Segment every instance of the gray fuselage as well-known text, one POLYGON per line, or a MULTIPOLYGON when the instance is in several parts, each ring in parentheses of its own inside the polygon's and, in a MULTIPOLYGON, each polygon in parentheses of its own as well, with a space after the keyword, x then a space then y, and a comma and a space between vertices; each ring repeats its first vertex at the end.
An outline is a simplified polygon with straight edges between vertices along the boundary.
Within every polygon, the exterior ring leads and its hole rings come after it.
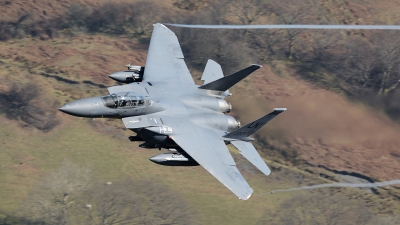
MULTIPOLYGON (((74 116, 94 118, 121 118, 160 113, 165 115, 188 116, 193 123, 203 126, 222 131, 229 132, 239 127, 240 123, 234 118, 225 114, 231 110, 231 105, 224 100, 221 96, 216 95, 212 95, 213 93, 206 90, 198 89, 195 85, 184 93, 177 94, 170 88, 165 88, 162 83, 157 84, 141 82, 143 83, 133 83, 123 86, 130 91, 113 93, 113 87, 109 88, 111 95, 80 99, 64 105, 59 110, 74 116)), ((154 134, 150 129, 133 129, 145 142, 141 147, 155 147, 159 146, 166 147, 173 146, 173 143, 168 144, 167 140, 167 135, 154 134)), ((118 86, 120 91, 122 86, 118 86)))

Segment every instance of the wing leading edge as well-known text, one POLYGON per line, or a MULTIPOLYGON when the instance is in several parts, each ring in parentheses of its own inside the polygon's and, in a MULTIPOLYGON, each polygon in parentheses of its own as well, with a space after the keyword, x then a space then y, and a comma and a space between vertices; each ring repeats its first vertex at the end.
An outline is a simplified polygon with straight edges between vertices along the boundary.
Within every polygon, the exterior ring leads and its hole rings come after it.
POLYGON ((180 45, 176 36, 174 32, 173 32, 162 24, 156 23, 154 26, 153 32, 151 38, 144 74, 144 81, 157 81, 164 82, 179 83, 182 85, 188 84, 190 85, 194 85, 193 79, 183 59, 184 57, 180 45))

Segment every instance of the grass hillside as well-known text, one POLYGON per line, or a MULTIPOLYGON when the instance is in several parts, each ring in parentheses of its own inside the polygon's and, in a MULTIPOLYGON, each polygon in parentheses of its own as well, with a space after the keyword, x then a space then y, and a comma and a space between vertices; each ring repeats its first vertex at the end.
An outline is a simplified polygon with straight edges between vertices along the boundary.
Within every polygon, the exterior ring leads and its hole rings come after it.
MULTIPOLYGON (((185 58, 195 79, 202 73, 202 66, 206 61, 202 54, 211 53, 210 57, 220 62, 226 73, 241 69, 241 64, 262 63, 264 67, 231 89, 233 96, 226 98, 233 106, 232 115, 245 124, 261 116, 275 107, 287 107, 288 111, 280 115, 255 135, 255 145, 272 170, 272 174, 266 177, 239 155, 233 147, 229 146, 241 172, 255 191, 249 201, 240 201, 227 189, 201 167, 164 167, 147 160, 160 151, 139 148, 137 143, 131 143, 127 137, 132 134, 119 120, 75 118, 59 112, 58 108, 65 103, 81 98, 108 94, 106 87, 118 84, 108 78, 108 74, 123 69, 125 64, 145 65, 151 24, 141 33, 131 27, 124 27, 125 33, 119 34, 111 27, 90 32, 76 25, 60 28, 53 25, 54 35, 20 33, 0 42, 0 142, 2 146, 0 153, 0 198, 4 201, 0 206, 0 224, 25 224, 30 218, 26 212, 28 206, 39 199, 39 192, 47 190, 49 177, 63 166, 67 160, 77 167, 89 168, 92 172, 89 181, 91 187, 70 197, 74 199, 62 209, 69 211, 65 224, 93 223, 97 220, 88 220, 86 205, 93 204, 93 213, 96 209, 96 193, 101 194, 105 183, 112 182, 116 191, 121 180, 129 180, 137 190, 123 189, 117 193, 129 192, 140 197, 136 205, 142 206, 150 218, 165 214, 173 202, 186 206, 189 211, 185 216, 194 224, 283 224, 310 223, 328 224, 336 219, 344 219, 338 224, 397 224, 400 192, 399 187, 387 187, 376 189, 357 189, 337 188, 321 190, 268 194, 270 190, 333 182, 381 181, 395 179, 400 169, 399 124, 383 110, 349 95, 346 88, 349 84, 344 84, 326 67, 320 65, 316 70, 304 61, 295 58, 289 59, 283 55, 267 53, 261 60, 262 49, 254 47, 259 57, 249 56, 246 48, 238 55, 241 40, 223 39, 231 34, 227 31, 214 32, 221 45, 216 45, 205 36, 199 36, 191 30, 175 29, 184 49, 185 58), (145 192, 139 186, 146 178, 157 182, 145 192), (144 193, 149 193, 152 206, 145 210, 144 193)), ((330 18, 345 23, 395 23, 399 20, 394 10, 400 7, 395 1, 354 1, 350 2, 326 0, 320 3, 330 18)), ((105 1, 87 1, 35 2, 27 1, 12 1, 1 3, 3 25, 16 20, 27 13, 27 7, 34 16, 24 22, 27 26, 31 21, 40 27, 40 21, 56 20, 75 4, 94 12, 98 9, 104 10, 105 1)), ((213 3, 206 1, 194 5, 189 1, 169 1, 161 5, 185 19, 192 16, 213 3)), ((169 20, 179 21, 179 18, 164 17, 162 21, 169 20)), ((38 224, 53 224, 47 221, 34 221, 38 224)), ((124 24, 123 20, 116 19, 118 23, 124 24)), ((240 34, 248 38, 250 34, 240 34)))

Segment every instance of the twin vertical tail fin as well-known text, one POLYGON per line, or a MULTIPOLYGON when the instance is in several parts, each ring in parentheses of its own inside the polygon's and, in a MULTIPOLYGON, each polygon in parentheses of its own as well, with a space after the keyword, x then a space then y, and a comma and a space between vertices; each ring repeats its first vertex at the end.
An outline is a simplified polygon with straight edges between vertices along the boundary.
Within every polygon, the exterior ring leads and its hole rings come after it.
MULTIPOLYGON (((224 75, 221 66, 216 62, 210 59, 209 59, 206 65, 205 69, 201 78, 204 82, 203 86, 210 83, 215 81, 224 77, 224 75)), ((230 93, 227 89, 224 93, 220 92, 221 97, 230 95, 230 93)))
POLYGON ((224 136, 223 137, 227 139, 234 139, 246 141, 250 140, 252 139, 248 138, 249 136, 258 130, 276 116, 281 113, 287 110, 286 108, 275 108, 274 111, 250 123, 231 132, 224 136))
POLYGON ((216 78, 218 77, 219 78, 210 82, 207 81, 211 79, 204 79, 205 81, 204 85, 199 87, 201 89, 211 90, 216 91, 220 91, 224 92, 249 75, 256 70, 262 67, 260 66, 262 65, 256 65, 254 64, 249 67, 246 68, 227 76, 223 77, 224 76, 221 77, 222 72, 221 68, 219 64, 211 60, 208 61, 208 62, 202 78, 203 80, 203 77, 208 78, 216 78))
POLYGON ((279 114, 287 110, 285 108, 275 108, 274 111, 238 129, 231 132, 223 137, 224 139, 228 141, 238 149, 243 156, 263 173, 268 176, 271 172, 271 171, 257 151, 251 143, 247 141, 252 140, 252 139, 248 137, 259 129, 279 114))
POLYGON ((219 79, 224 77, 222 69, 220 65, 216 62, 210 59, 209 59, 206 65, 205 69, 201 78, 204 82, 204 86, 205 85, 219 79))
POLYGON ((268 176, 271 172, 271 171, 259 154, 252 144, 253 143, 242 141, 232 141, 231 144, 237 148, 244 157, 256 167, 263 173, 268 176))
MULTIPOLYGON (((258 119, 223 136, 223 139, 229 142, 237 148, 244 157, 266 175, 270 175, 271 171, 252 144, 249 141, 254 139, 248 137, 258 130, 276 116, 286 110, 286 108, 275 108, 274 111, 258 119)), ((228 89, 261 67, 261 65, 252 65, 246 68, 232 74, 224 77, 221 67, 219 64, 212 60, 208 60, 207 64, 202 76, 201 80, 204 80, 204 85, 199 87, 201 89, 216 91, 225 92, 225 96, 229 95, 228 89)))

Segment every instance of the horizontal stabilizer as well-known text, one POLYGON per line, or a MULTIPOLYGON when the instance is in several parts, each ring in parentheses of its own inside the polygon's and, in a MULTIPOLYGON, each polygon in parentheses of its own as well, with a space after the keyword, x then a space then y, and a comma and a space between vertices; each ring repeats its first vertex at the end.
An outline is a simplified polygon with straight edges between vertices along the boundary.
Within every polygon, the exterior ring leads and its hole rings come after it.
POLYGON ((231 144, 235 146, 245 158, 261 171, 263 173, 268 176, 271 172, 271 171, 266 164, 257 151, 251 143, 242 141, 232 141, 231 144))
POLYGON ((211 82, 199 87, 201 89, 211 90, 220 91, 225 91, 227 90, 246 77, 256 70, 262 67, 260 66, 262 65, 257 65, 253 64, 251 66, 239 71, 227 76, 221 78, 212 82, 211 82))
POLYGON ((224 136, 222 137, 227 138, 236 139, 240 140, 246 138, 258 130, 267 123, 274 118, 274 117, 283 112, 286 111, 286 108, 275 108, 274 111, 250 123, 231 132, 224 136))

